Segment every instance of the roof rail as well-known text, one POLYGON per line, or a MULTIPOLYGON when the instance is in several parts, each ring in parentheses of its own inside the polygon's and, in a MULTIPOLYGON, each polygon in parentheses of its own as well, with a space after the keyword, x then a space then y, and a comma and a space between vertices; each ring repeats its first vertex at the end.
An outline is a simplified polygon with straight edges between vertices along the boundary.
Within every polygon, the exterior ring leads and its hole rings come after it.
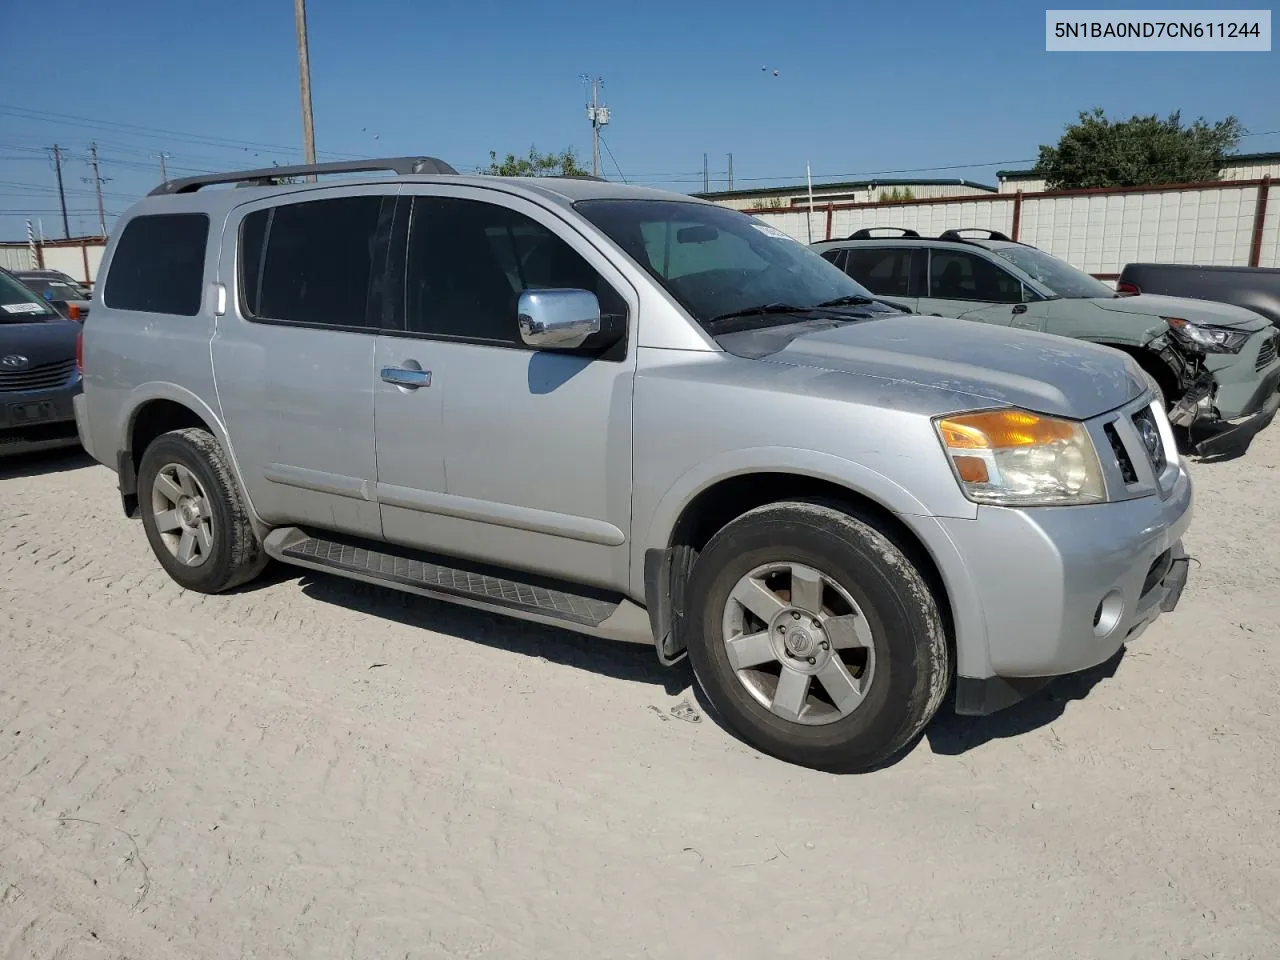
POLYGON ((206 186, 228 183, 251 185, 269 185, 281 177, 306 176, 321 174, 390 171, 402 176, 416 174, 458 174, 452 166, 434 157, 400 157, 271 167, 261 169, 196 176, 166 181, 149 192, 151 196, 194 192, 206 186))
POLYGON ((869 227, 860 229, 849 235, 846 239, 850 240, 861 239, 868 239, 872 238, 872 230, 896 230, 900 231, 900 236, 906 238, 917 238, 921 235, 913 229, 896 227, 869 227))
POLYGON ((943 232, 939 235, 938 239, 943 240, 965 240, 966 238, 961 236, 961 233, 976 232, 987 234, 987 239, 997 241, 1014 242, 1010 237, 1001 232, 984 228, 971 227, 967 228, 949 229, 943 232))

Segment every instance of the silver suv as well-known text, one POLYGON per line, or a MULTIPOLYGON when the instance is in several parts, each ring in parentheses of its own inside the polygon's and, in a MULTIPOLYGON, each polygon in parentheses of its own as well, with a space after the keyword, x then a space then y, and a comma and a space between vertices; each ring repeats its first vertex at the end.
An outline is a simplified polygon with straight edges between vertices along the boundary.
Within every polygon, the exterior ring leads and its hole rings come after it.
POLYGON ((1180 539, 1190 520, 1192 488, 1165 414, 1138 364, 1115 350, 1033 332, 902 314, 803 245, 746 214, 669 193, 584 179, 462 177, 438 160, 414 158, 258 171, 166 182, 126 212, 109 244, 82 346, 86 385, 76 410, 84 446, 117 472, 125 512, 139 518, 159 562, 185 588, 216 593, 254 579, 269 559, 612 639, 652 644, 667 665, 688 654, 697 681, 723 722, 766 753, 825 770, 862 770, 889 759, 919 735, 953 684, 959 713, 993 712, 1059 675, 1100 664, 1178 601, 1188 570, 1180 539))

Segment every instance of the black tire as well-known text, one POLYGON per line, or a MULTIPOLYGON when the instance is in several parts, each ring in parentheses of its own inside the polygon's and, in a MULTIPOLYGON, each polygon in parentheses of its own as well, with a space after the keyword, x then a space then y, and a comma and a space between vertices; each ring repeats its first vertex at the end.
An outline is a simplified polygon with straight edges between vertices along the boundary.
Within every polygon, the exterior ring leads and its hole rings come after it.
POLYGON ((937 601, 918 569, 889 536, 835 504, 819 501, 790 501, 767 505, 748 512, 721 529, 700 553, 691 575, 688 590, 686 643, 694 673, 703 691, 728 726, 749 744, 781 760, 832 772, 859 772, 886 762, 916 738, 939 708, 951 680, 951 656, 937 601), (856 602, 871 632, 875 665, 863 697, 851 713, 819 726, 780 718, 750 692, 731 666, 723 633, 724 611, 737 582, 755 569, 775 562, 804 564, 833 581, 856 602))
POLYGON ((204 429, 186 428, 165 433, 154 440, 144 451, 138 473, 138 496, 139 508, 146 535, 155 555, 168 574, 183 587, 197 592, 213 594, 228 590, 252 580, 262 572, 268 560, 253 530, 243 497, 226 456, 216 438, 204 429), (179 465, 190 472, 203 490, 209 509, 209 527, 212 534, 212 547, 197 566, 184 565, 167 545, 158 525, 153 495, 158 474, 171 465, 179 465))

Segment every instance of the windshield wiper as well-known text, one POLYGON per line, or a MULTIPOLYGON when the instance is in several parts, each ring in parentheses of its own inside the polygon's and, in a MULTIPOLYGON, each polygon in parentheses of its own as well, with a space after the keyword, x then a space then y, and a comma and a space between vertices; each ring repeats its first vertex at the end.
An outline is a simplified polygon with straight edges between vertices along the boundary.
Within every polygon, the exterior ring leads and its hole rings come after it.
POLYGON ((841 306, 864 305, 869 305, 878 302, 875 298, 859 295, 847 295, 816 304, 815 308, 828 308, 841 306))
POLYGON ((708 326, 729 320, 758 315, 807 313, 814 307, 804 307, 778 302, 773 302, 729 312, 712 317, 705 321, 703 325, 708 326))

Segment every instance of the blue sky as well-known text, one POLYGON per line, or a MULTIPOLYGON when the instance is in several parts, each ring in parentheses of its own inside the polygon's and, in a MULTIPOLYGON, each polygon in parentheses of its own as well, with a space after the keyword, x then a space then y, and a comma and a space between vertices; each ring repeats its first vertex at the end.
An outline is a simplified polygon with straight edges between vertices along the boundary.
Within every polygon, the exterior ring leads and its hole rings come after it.
MULTIPOLYGON (((1044 52, 1044 6, 1023 2, 776 3, 759 0, 546 5, 495 0, 486 3, 308 0, 315 133, 321 157, 426 154, 442 157, 461 169, 485 163, 489 152, 574 148, 589 161, 590 137, 580 73, 602 74, 613 120, 606 130, 605 174, 687 191, 700 190, 703 152, 709 153, 713 180, 722 187, 728 152, 734 153, 735 186, 802 181, 808 160, 817 179, 849 178, 923 168, 918 174, 992 182, 997 168, 1026 165, 1081 110, 1098 104, 1114 116, 1181 110, 1185 118, 1237 115, 1251 132, 1279 131, 1242 140, 1241 152, 1280 150, 1280 101, 1275 95, 1279 53, 1117 54, 1044 52)), ((159 180, 158 152, 167 152, 171 176, 196 169, 233 169, 301 158, 293 6, 290 0, 119 0, 110 4, 46 0, 2 5, 0 32, 31 59, 10 58, 0 102, 0 239, 21 238, 27 214, 41 219, 46 236, 61 236, 52 166, 40 149, 57 141, 70 152, 66 175, 72 234, 95 231, 97 218, 86 158, 90 141, 99 143, 107 213, 119 213, 159 180)))

